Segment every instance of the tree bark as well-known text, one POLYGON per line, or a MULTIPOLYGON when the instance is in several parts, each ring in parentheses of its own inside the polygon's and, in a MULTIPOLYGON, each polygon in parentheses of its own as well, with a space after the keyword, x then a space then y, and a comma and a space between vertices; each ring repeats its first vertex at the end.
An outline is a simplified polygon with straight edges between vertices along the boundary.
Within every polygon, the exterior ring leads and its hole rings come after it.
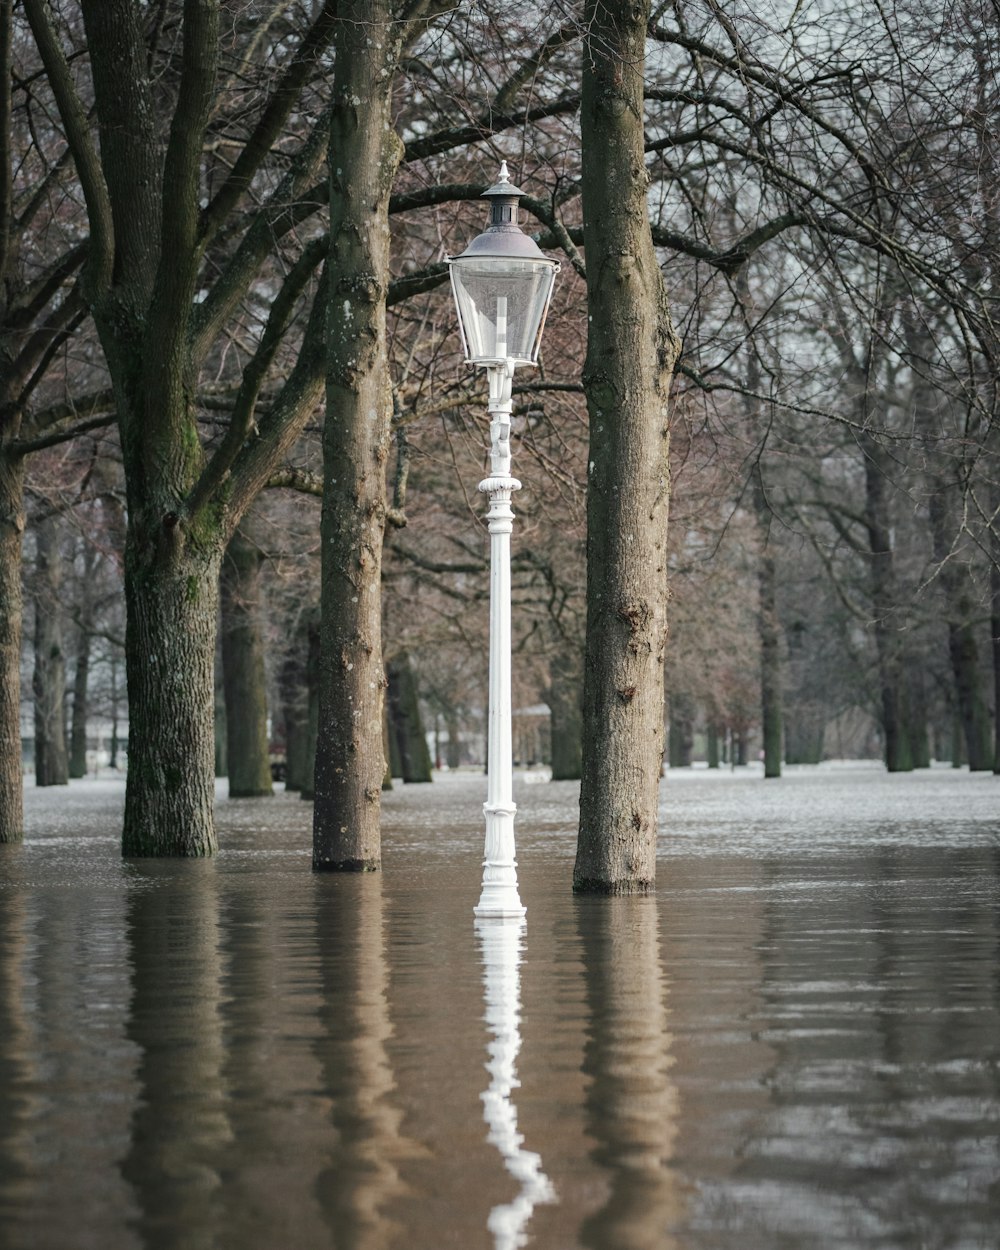
POLYGON ((669 481, 668 396, 679 346, 671 325, 667 297, 651 239, 646 200, 643 123, 643 72, 648 3, 620 7, 593 0, 586 5, 581 122, 585 172, 582 185, 589 327, 584 378, 590 425, 587 519, 587 629, 584 686, 584 732, 579 834, 573 882, 574 891, 625 894, 649 892, 654 886, 660 773, 662 765, 667 582, 666 552, 669 481))
POLYGON ((226 719, 229 794, 231 798, 272 796, 273 792, 268 735, 266 679, 263 642, 260 627, 260 570, 262 558, 259 549, 240 526, 230 541, 223 561, 220 583, 221 605, 221 643, 226 719))
POLYGON ((58 526, 55 516, 49 515, 40 519, 35 526, 36 539, 34 665, 33 680, 36 784, 40 786, 67 785, 69 777, 65 724, 66 675, 60 602, 61 573, 58 526))
POLYGON ((0 744, 0 843, 20 843, 23 839, 23 773, 20 722, 20 670, 23 614, 21 576, 22 542, 25 522, 23 497, 24 479, 23 457, 8 455, 4 448, 0 448, 0 744))
POLYGON ((403 146, 392 124, 391 94, 403 33, 389 0, 353 0, 341 6, 336 33, 330 144, 330 285, 327 318, 327 410, 324 431, 324 490, 322 514, 322 567, 319 735, 315 769, 313 867, 322 870, 371 871, 381 867, 379 818, 383 774, 382 722, 385 679, 382 660, 380 591, 382 546, 387 504, 386 472, 392 404, 388 368, 385 318, 390 259, 389 196, 403 146))
POLYGON ((204 552, 168 531, 154 549, 138 540, 139 525, 132 521, 126 549, 125 586, 127 617, 126 648, 129 700, 128 769, 122 855, 199 857, 215 853, 217 846, 214 823, 214 665, 221 552, 212 545, 204 552))

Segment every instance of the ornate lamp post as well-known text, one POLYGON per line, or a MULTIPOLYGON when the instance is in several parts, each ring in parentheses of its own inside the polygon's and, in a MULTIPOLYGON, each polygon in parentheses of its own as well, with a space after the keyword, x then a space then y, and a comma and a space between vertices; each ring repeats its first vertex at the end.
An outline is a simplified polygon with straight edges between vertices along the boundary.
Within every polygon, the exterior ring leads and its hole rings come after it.
POLYGON ((491 541, 488 767, 485 856, 482 893, 475 911, 477 916, 518 917, 525 915, 518 893, 514 852, 514 805, 512 791, 510 534, 514 517, 510 497, 522 484, 511 475, 510 429, 512 376, 517 364, 536 365, 542 330, 558 268, 517 225, 517 206, 522 192, 510 183, 507 167, 503 161, 498 182, 483 193, 492 206, 489 226, 459 255, 448 259, 466 359, 471 364, 485 366, 488 374, 491 451, 490 475, 478 485, 489 498, 487 517, 491 541))

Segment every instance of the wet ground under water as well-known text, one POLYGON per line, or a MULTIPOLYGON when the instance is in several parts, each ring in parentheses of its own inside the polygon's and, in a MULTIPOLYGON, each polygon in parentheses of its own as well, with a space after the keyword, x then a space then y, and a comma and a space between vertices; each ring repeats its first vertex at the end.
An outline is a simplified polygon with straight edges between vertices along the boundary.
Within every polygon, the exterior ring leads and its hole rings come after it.
POLYGON ((672 772, 666 782, 656 898, 576 900, 569 889, 575 848, 576 787, 521 778, 517 787, 519 880, 527 925, 474 924, 481 869, 483 777, 446 775, 429 787, 399 787, 385 798, 383 874, 360 877, 316 876, 310 870, 310 807, 295 797, 218 802, 221 854, 212 862, 121 862, 118 852, 122 784, 100 781, 26 792, 29 837, 22 847, 0 847, 0 1244, 7 1250, 158 1248, 417 1250, 537 1247, 541 1250, 782 1250, 792 1248, 995 1250, 1000 1243, 1000 778, 943 769, 891 778, 875 767, 796 769, 776 783, 745 773, 672 772))

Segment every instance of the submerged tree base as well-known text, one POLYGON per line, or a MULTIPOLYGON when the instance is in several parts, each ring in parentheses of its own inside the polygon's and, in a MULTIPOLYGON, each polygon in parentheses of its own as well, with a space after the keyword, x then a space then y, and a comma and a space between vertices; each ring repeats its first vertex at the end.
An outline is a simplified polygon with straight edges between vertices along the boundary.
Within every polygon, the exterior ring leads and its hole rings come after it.
POLYGON ((372 872, 377 872, 381 870, 380 861, 375 859, 350 859, 335 861, 314 858, 312 866, 314 871, 331 872, 349 872, 353 873, 372 872))
POLYGON ((647 895, 655 892, 655 881, 650 879, 627 879, 612 881, 595 878, 584 878, 573 881, 573 893, 578 894, 595 894, 609 896, 647 895))

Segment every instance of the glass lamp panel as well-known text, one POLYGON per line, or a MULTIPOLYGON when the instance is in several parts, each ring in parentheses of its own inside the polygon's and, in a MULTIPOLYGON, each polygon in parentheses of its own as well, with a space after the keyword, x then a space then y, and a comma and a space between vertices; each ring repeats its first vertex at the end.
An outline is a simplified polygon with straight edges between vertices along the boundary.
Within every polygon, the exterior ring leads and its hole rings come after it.
POLYGON ((544 319, 552 289, 556 266, 552 261, 491 257, 461 257, 451 262, 451 277, 468 360, 477 364, 511 359, 523 363, 535 363, 544 319))

